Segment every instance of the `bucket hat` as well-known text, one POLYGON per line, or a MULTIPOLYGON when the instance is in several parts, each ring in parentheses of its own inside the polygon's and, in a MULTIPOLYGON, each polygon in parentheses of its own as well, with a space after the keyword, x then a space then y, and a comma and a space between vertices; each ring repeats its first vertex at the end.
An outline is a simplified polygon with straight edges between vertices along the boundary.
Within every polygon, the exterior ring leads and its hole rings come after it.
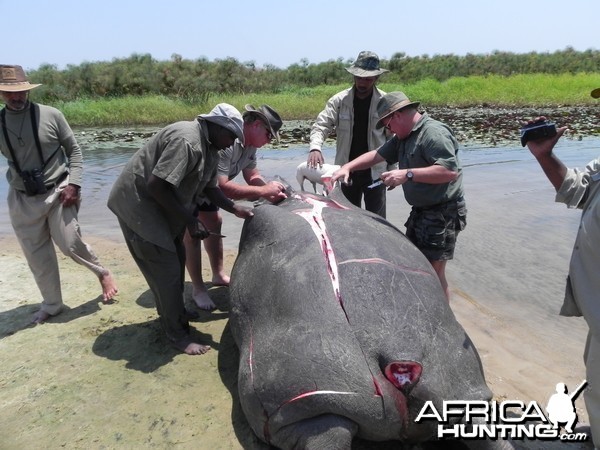
POLYGON ((0 65, 0 91, 5 92, 19 92, 31 90, 41 85, 42 84, 31 84, 27 79, 25 72, 21 66, 17 65, 0 65))
POLYGON ((361 51, 358 56, 355 62, 350 66, 346 70, 353 75, 360 77, 367 77, 378 76, 388 71, 389 70, 380 68, 380 61, 378 55, 370 51, 361 51))
POLYGON ((253 114, 259 117, 263 123, 269 127, 269 130, 272 136, 274 136, 279 143, 279 135, 278 133, 283 124, 282 120, 278 113, 268 105, 263 105, 258 108, 256 108, 248 103, 245 107, 246 111, 243 113, 243 117, 253 114))
POLYGON ((600 88, 597 88, 593 90, 590 95, 594 98, 596 99, 600 98, 600 88))
POLYGON ((402 91, 392 92, 385 95, 380 99, 377 105, 377 111, 379 118, 375 128, 379 129, 383 127, 383 119, 397 111, 399 111, 410 106, 419 106, 421 102, 411 102, 407 96, 402 91))
POLYGON ((207 114, 200 114, 198 118, 214 123, 227 129, 234 133, 242 144, 244 143, 243 124, 242 114, 232 105, 225 103, 219 103, 207 114))

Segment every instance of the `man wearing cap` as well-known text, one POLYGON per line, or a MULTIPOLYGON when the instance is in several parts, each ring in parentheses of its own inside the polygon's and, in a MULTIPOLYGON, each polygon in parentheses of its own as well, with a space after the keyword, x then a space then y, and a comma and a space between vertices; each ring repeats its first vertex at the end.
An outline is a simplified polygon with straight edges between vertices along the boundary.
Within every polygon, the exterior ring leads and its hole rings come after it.
POLYGON ((99 278, 104 302, 109 302, 119 291, 109 270, 103 267, 89 245, 82 241, 78 219, 83 161, 81 150, 70 127, 62 113, 55 108, 30 102, 28 96, 30 91, 41 84, 30 84, 22 67, 14 65, 0 65, 0 93, 5 104, 0 114, 2 129, 0 133, 0 150, 8 161, 7 179, 10 184, 7 201, 12 225, 43 299, 40 310, 33 316, 33 323, 41 323, 60 313, 63 306, 59 269, 54 244, 66 255, 89 269, 99 278))
POLYGON ((347 181, 351 172, 371 167, 382 162, 397 162, 399 168, 381 174, 382 185, 391 188, 402 185, 405 198, 412 208, 406 227, 406 236, 420 249, 430 262, 437 274, 449 302, 450 295, 445 270, 447 260, 452 259, 457 235, 466 225, 466 208, 463 196, 462 169, 457 153, 459 147, 451 129, 446 125, 418 111, 419 102, 411 102, 403 92, 393 92, 383 96, 377 106, 378 117, 377 128, 386 128, 394 133, 394 137, 378 149, 373 150, 346 164, 332 177, 332 181, 342 178, 347 181))
MULTIPOLYGON (((567 128, 561 126, 555 136, 527 142, 527 146, 540 165, 549 180, 557 192, 555 201, 565 203, 568 208, 578 208, 582 210, 581 220, 571 257, 564 301, 559 315, 568 316, 583 316, 589 328, 584 354, 588 386, 583 393, 590 422, 590 427, 595 448, 600 448, 600 278, 597 273, 600 263, 600 157, 590 162, 582 169, 567 168, 552 150, 567 128)), ((591 92, 593 98, 600 98, 600 87, 591 92)), ((546 119, 539 116, 535 121, 546 119)))
MULTIPOLYGON (((267 182, 262 176, 257 168, 256 153, 257 149, 267 144, 274 138, 279 139, 278 133, 283 123, 278 113, 268 105, 263 105, 258 108, 247 104, 243 116, 243 129, 244 141, 236 140, 232 146, 220 152, 217 174, 219 187, 228 198, 235 200, 256 200, 262 198, 270 202, 275 203, 286 198, 285 187, 282 183, 274 181, 267 182), (241 172, 247 184, 238 183, 233 180, 241 172)), ((228 286, 230 279, 224 270, 223 259, 223 242, 221 234, 222 218, 218 211, 218 207, 203 196, 198 198, 198 218, 212 234, 203 241, 213 273, 212 284, 218 286, 228 286)), ((192 296, 197 306, 202 309, 213 309, 215 306, 202 279, 200 245, 199 240, 192 240, 187 232, 184 239, 186 250, 186 266, 192 282, 192 296)))
POLYGON ((133 155, 114 184, 108 199, 108 206, 116 214, 130 252, 154 294, 161 325, 172 345, 181 351, 191 355, 204 354, 211 347, 197 343, 191 338, 188 319, 191 314, 185 310, 183 293, 185 269, 185 253, 183 238, 186 229, 192 239, 204 239, 210 234, 193 213, 193 201, 201 191, 212 203, 241 218, 252 217, 251 209, 236 205, 224 196, 217 184, 216 169, 219 157, 218 152, 232 145, 236 138, 244 142, 242 117, 238 110, 228 104, 220 103, 208 114, 201 114, 194 120, 174 123, 161 130, 133 155))
MULTIPOLYGON (((379 57, 371 51, 361 51, 353 65, 345 69, 354 76, 353 86, 335 95, 328 100, 324 109, 318 116, 312 127, 310 137, 310 147, 307 163, 309 167, 321 166, 324 162, 322 150, 323 143, 334 129, 336 134, 336 149, 335 164, 342 165, 373 149, 380 147, 388 138, 384 129, 377 129, 375 125, 377 121, 376 106, 385 93, 377 88, 375 84, 380 75, 389 71, 380 67, 379 57)), ((365 209, 386 217, 386 190, 384 185, 373 188, 368 188, 383 172, 389 169, 385 161, 370 168, 353 173, 351 184, 342 185, 342 190, 347 199, 360 208, 363 195, 365 209)))

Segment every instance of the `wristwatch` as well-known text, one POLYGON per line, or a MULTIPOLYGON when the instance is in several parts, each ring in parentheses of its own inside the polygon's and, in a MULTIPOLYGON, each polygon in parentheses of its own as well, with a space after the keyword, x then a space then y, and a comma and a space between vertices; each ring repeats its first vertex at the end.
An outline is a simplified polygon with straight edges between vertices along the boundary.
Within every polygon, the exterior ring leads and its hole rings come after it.
POLYGON ((408 181, 412 181, 413 180, 414 174, 411 170, 407 170, 406 175, 406 177, 408 181))

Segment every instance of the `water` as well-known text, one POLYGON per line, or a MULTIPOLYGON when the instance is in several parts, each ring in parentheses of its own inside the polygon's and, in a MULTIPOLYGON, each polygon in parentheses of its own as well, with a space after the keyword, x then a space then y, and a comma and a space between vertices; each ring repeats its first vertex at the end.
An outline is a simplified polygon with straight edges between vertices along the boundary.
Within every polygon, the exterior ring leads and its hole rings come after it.
MULTIPOLYGON (((112 185, 131 155, 141 146, 144 140, 133 142, 96 142, 87 138, 96 130, 80 130, 76 132, 84 153, 84 182, 82 188, 82 205, 80 211, 80 220, 83 232, 121 241, 121 234, 115 217, 105 205, 112 185)), ((495 148, 472 146, 467 146, 460 149, 460 155, 465 171, 465 186, 470 200, 476 195, 470 191, 469 184, 485 184, 485 178, 490 171, 495 172, 502 166, 509 169, 512 180, 516 174, 521 173, 524 181, 528 178, 528 172, 538 170, 529 151, 519 146, 495 148)), ((307 157, 308 145, 297 145, 284 149, 259 149, 257 154, 260 172, 268 179, 278 175, 286 180, 295 188, 299 188, 295 178, 295 167, 307 157)), ((600 139, 591 139, 580 142, 563 140, 557 148, 556 152, 569 166, 581 166, 600 154, 600 139)), ((6 201, 0 200, 0 235, 13 234, 8 215, 6 201)), ((6 159, 0 157, 0 199, 6 199, 8 186, 5 176, 7 168, 6 159)), ((224 223, 224 235, 235 233, 240 224, 235 222, 239 219, 226 217, 224 223)), ((404 203, 400 188, 389 192, 390 207, 394 208, 394 202, 404 203)), ((333 145, 328 145, 322 150, 327 162, 333 163, 335 152, 333 145)), ((226 240, 226 247, 235 248, 238 242, 226 240)), ((509 185, 503 188, 513 189, 509 185)))

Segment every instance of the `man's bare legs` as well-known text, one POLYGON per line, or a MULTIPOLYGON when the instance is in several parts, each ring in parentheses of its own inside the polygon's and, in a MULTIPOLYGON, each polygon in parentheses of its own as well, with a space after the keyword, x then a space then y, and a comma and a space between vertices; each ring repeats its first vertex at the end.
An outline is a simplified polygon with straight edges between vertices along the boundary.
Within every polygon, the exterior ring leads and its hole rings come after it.
POLYGON ((185 246, 186 258, 185 264, 192 283, 192 297, 198 308, 206 310, 210 310, 216 308, 216 306, 210 297, 206 286, 203 281, 202 274, 201 249, 201 243, 199 239, 192 239, 186 230, 183 241, 185 246))
POLYGON ((441 285, 446 297, 448 304, 450 300, 450 291, 446 277, 445 273, 445 269, 447 261, 445 260, 430 260, 430 261, 440 281, 441 285))
MULTIPOLYGON (((223 245, 223 239, 215 235, 210 235, 204 242, 204 247, 207 253, 212 272, 212 284, 216 286, 228 286, 230 282, 230 278, 225 272, 224 268, 223 245)), ((218 212, 210 212, 200 211, 198 217, 207 227, 211 231, 220 234, 222 227, 222 215, 218 212)))

